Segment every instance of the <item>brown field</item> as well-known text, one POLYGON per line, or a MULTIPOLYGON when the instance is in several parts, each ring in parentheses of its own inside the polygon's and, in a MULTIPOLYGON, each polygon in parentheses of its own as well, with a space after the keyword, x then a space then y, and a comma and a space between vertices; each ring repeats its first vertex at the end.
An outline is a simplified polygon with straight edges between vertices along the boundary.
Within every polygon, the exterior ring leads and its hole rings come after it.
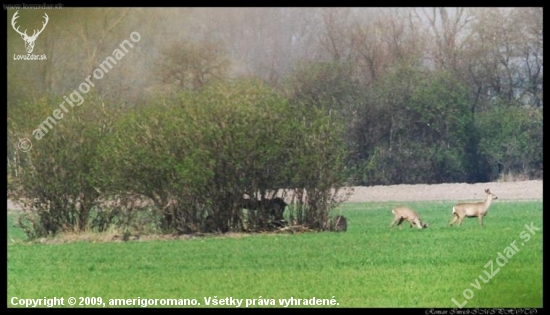
POLYGON ((499 200, 541 200, 543 197, 543 185, 542 180, 532 180, 530 181, 500 182, 480 183, 473 184, 459 183, 438 184, 430 185, 421 184, 413 185, 401 185, 358 187, 354 187, 354 194, 347 200, 351 202, 416 201, 434 201, 443 200, 447 201, 456 200, 476 200, 485 198, 485 189, 489 188, 491 192, 498 196, 499 200))

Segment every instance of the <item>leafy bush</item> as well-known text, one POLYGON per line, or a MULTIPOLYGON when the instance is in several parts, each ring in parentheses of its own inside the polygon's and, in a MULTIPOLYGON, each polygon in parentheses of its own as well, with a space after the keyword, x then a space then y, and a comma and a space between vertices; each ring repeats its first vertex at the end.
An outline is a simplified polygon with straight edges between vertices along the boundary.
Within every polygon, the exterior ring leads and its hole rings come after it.
POLYGON ((50 235, 63 231, 77 232, 95 228, 94 222, 90 221, 91 215, 99 203, 102 192, 109 189, 103 186, 101 179, 106 175, 98 162, 99 154, 98 147, 103 138, 113 131, 112 127, 118 111, 112 107, 107 106, 93 93, 87 95, 81 105, 73 108, 57 121, 49 119, 51 129, 42 123, 63 102, 62 98, 46 98, 25 102, 12 106, 12 124, 8 127, 10 131, 10 145, 20 158, 13 169, 20 169, 12 184, 18 188, 13 191, 12 198, 25 204, 24 211, 19 223, 31 238, 50 235), (32 139, 33 145, 31 151, 25 152, 16 151, 16 141, 21 138, 32 139))
POLYGON ((490 166, 492 180, 496 179, 503 174, 520 175, 525 175, 529 177, 542 177, 543 154, 542 145, 542 130, 543 122, 542 109, 534 108, 529 109, 513 107, 500 103, 478 115, 476 122, 480 131, 480 153, 490 166))
POLYGON ((326 197, 343 183, 339 174, 343 168, 345 151, 341 143, 341 122, 319 110, 306 110, 291 106, 286 100, 261 84, 245 81, 229 84, 213 84, 197 92, 181 92, 176 98, 162 99, 138 108, 119 121, 116 137, 105 143, 105 160, 119 193, 130 192, 151 199, 161 219, 160 225, 165 232, 188 233, 202 231, 252 231, 264 229, 272 218, 267 210, 243 210, 243 195, 263 200, 272 198, 278 194, 287 195, 289 189, 302 194, 296 199, 298 215, 289 214, 288 218, 312 227, 322 228, 327 212, 339 201, 326 197))

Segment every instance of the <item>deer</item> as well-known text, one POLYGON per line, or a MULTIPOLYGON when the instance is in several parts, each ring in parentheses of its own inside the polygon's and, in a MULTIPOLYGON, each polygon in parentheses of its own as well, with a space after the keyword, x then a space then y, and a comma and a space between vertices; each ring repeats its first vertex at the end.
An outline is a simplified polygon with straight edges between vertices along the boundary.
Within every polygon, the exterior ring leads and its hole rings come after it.
POLYGON ((393 228, 393 226, 396 222, 400 229, 402 229, 402 224, 405 220, 409 222, 411 229, 415 224, 418 229, 424 229, 428 227, 428 223, 423 223, 419 216, 417 212, 407 207, 403 206, 398 206, 392 210, 393 215, 394 213, 394 218, 391 224, 390 223, 390 228, 393 228))
POLYGON ((492 201, 499 198, 495 195, 487 188, 485 192, 487 195, 485 201, 481 202, 471 203, 460 203, 455 205, 452 210, 453 218, 450 223, 451 228, 454 223, 458 221, 459 227, 465 217, 472 218, 477 217, 481 226, 483 227, 483 219, 487 214, 488 210, 491 205, 492 201))
POLYGON ((348 227, 347 219, 346 217, 339 215, 333 219, 333 229, 338 232, 343 231, 347 231, 347 225, 348 227))
POLYGON ((265 209, 270 215, 274 216, 275 220, 283 220, 283 214, 285 209, 288 205, 282 198, 276 197, 272 199, 254 200, 256 199, 242 198, 241 205, 244 209, 253 210, 265 209))

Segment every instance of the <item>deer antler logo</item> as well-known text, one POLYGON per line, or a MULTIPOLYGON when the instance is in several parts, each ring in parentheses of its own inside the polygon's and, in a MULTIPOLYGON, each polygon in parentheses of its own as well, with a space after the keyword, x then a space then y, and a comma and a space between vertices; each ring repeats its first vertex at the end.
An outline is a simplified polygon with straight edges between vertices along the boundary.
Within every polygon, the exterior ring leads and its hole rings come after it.
POLYGON ((19 31, 19 27, 16 28, 15 23, 16 25, 16 20, 19 16, 17 15, 19 11, 16 11, 13 16, 12 19, 11 24, 14 30, 21 35, 21 36, 25 42, 25 47, 28 54, 32 53, 34 48, 35 42, 38 36, 44 29, 47 24, 49 19, 48 14, 44 13, 45 22, 43 22, 43 25, 41 30, 37 32, 37 30, 34 30, 32 36, 28 36, 26 33, 27 30, 24 32, 19 31))

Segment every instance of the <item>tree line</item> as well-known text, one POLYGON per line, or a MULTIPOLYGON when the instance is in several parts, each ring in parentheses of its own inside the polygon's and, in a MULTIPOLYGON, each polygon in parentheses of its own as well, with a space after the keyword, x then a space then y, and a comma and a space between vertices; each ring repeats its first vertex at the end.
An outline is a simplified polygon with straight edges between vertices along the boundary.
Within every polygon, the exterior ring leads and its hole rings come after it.
MULTIPOLYGON (((93 71, 115 47, 123 34, 139 31, 142 37, 138 47, 94 88, 102 100, 128 106, 180 90, 198 89, 209 81, 257 78, 294 101, 306 100, 312 106, 338 112, 345 118, 349 127, 344 140, 352 152, 350 159, 351 183, 360 185, 455 181, 488 181, 505 177, 542 178, 542 97, 543 61, 542 8, 433 8, 190 8, 168 9, 135 8, 117 9, 72 9, 51 11, 48 27, 40 36, 36 46, 49 56, 48 62, 33 63, 8 60, 8 108, 46 96, 63 95, 93 71)), ((41 12, 19 16, 18 24, 31 27, 41 22, 41 12)), ((23 44, 15 32, 8 32, 8 49, 16 52, 23 44)))

